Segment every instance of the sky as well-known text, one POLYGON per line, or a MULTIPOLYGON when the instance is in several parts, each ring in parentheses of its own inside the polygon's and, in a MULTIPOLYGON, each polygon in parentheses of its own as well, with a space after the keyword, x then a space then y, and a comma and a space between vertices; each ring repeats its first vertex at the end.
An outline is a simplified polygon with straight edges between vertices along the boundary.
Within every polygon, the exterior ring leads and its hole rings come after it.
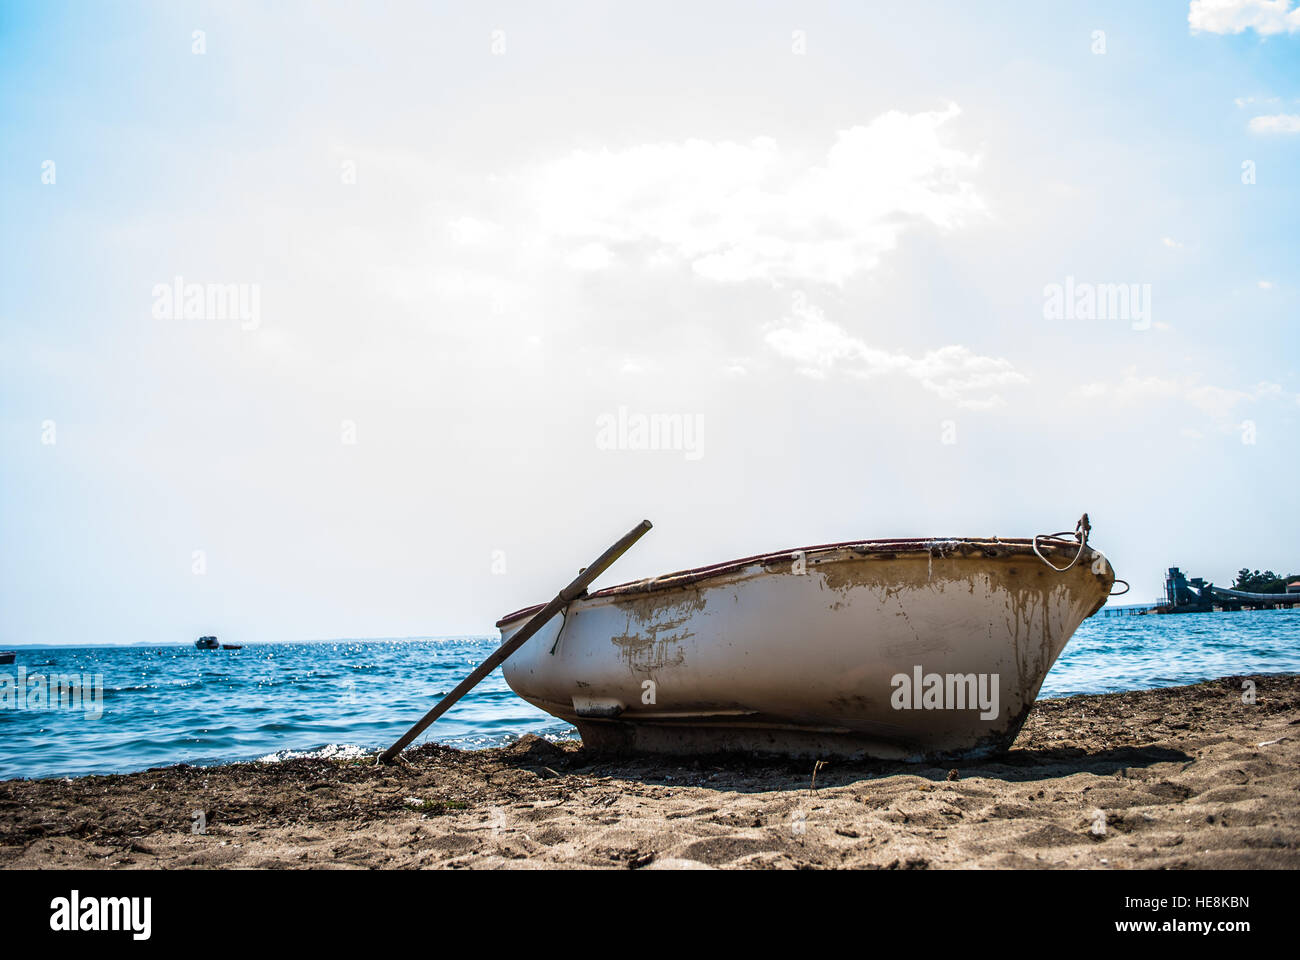
POLYGON ((857 538, 1019 536, 1073 529, 1082 512, 1136 602, 1158 597, 1168 565, 1226 585, 1240 566, 1300 573, 1295 485, 1300 424, 1300 9, 1289 0, 1164 0, 1147 4, 793 3, 16 3, 0 0, 0 643, 169 643, 213 633, 230 642, 489 633, 502 613, 545 599, 642 517, 656 527, 600 581, 605 584, 772 550, 857 538))

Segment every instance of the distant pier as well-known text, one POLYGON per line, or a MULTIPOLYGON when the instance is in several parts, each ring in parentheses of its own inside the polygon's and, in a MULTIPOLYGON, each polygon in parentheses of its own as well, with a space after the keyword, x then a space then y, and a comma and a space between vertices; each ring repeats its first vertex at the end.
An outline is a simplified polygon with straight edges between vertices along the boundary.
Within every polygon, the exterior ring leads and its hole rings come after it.
POLYGON ((1105 617, 1136 615, 1165 614, 1271 609, 1288 609, 1300 605, 1300 589, 1276 593, 1258 593, 1218 587, 1199 577, 1188 579, 1178 567, 1170 567, 1166 573, 1164 598, 1144 604, 1132 604, 1103 608, 1099 613, 1105 617))

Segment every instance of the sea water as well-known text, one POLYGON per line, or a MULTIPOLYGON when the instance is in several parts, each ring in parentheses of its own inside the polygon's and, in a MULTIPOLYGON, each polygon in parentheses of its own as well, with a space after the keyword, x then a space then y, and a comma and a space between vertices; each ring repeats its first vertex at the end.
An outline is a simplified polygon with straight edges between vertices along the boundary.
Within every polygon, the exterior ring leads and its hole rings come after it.
MULTIPOLYGON (((171 646, 68 646, 19 648, 15 665, 0 665, 0 680, 25 675, 98 677, 102 683, 101 706, 0 708, 0 778, 64 776, 135 771, 168 764, 282 759, 302 755, 349 756, 389 745, 499 644, 495 636, 433 639, 367 640, 249 645, 238 651, 199 651, 192 644, 171 646)), ((1300 672, 1300 609, 1252 612, 1094 618, 1082 624, 1045 681, 1040 696, 1053 697, 1184 684, 1227 675, 1300 672)), ((577 735, 573 728, 526 703, 511 692, 498 670, 437 721, 423 737, 467 749, 503 745, 530 731, 555 740, 577 735)))

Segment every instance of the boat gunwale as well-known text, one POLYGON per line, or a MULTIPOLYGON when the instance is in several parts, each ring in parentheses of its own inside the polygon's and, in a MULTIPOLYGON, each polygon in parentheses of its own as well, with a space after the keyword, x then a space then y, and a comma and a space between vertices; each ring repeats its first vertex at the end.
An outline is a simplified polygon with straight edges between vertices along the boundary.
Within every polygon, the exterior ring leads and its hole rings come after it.
MULTIPOLYGON (((751 566, 789 560, 801 553, 806 557, 812 554, 854 549, 858 556, 844 559, 863 559, 868 557, 906 553, 930 553, 936 556, 947 556, 957 550, 973 548, 990 558, 1003 555, 1002 549, 1010 548, 1006 553, 1034 555, 1035 538, 919 538, 855 540, 781 550, 688 569, 610 586, 577 598, 583 600, 651 593, 691 585, 751 566)), ((1040 550, 1066 554, 1079 549, 1078 540, 1039 536, 1035 541, 1040 550)), ((536 603, 503 616, 494 624, 498 628, 541 610, 546 603, 536 603)))

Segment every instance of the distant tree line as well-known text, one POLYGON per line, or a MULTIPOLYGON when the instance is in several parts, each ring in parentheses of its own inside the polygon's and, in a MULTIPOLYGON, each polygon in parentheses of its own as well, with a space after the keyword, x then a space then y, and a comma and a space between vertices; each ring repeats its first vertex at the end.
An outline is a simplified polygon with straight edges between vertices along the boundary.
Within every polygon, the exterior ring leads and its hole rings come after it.
POLYGON ((1233 584, 1234 589, 1250 592, 1261 593, 1285 593, 1287 584, 1300 579, 1300 574, 1294 574, 1283 576, 1277 574, 1270 570, 1262 572, 1258 570, 1252 571, 1247 568, 1240 568, 1233 584))

